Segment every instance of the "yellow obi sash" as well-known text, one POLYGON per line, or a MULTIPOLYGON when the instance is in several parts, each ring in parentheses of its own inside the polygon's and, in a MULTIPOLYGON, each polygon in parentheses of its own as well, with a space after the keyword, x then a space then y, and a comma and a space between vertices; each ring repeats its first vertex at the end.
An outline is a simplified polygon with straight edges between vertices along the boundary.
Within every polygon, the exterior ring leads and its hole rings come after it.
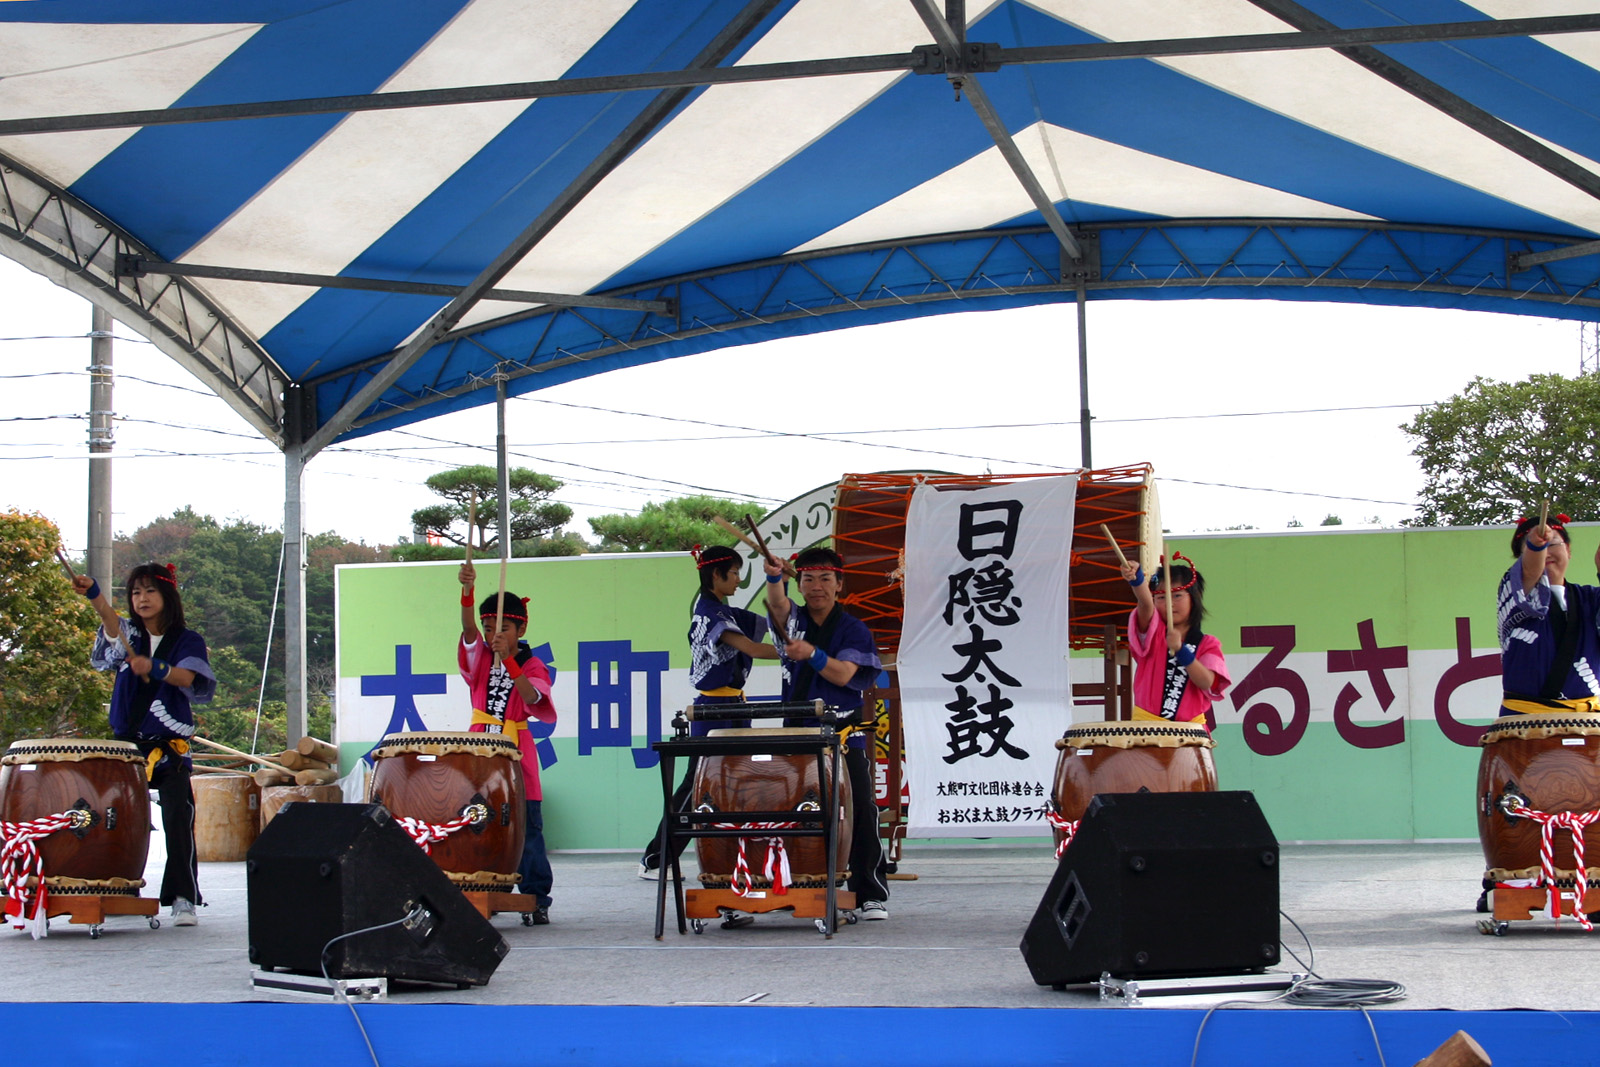
POLYGON ((186 740, 179 738, 169 738, 161 741, 147 755, 145 760, 146 764, 147 781, 153 780, 154 771, 164 757, 163 748, 175 757, 180 759, 190 751, 190 743, 186 740))
POLYGON ((1600 697, 1591 696, 1582 698, 1566 699, 1557 699, 1550 703, 1542 703, 1529 700, 1506 697, 1502 701, 1502 706, 1512 711, 1528 714, 1562 714, 1573 711, 1584 712, 1600 712, 1600 697))
POLYGON ((1151 713, 1136 706, 1132 709, 1131 721, 1159 721, 1161 722, 1173 720, 1167 720, 1162 716, 1151 713))
POLYGON ((725 686, 711 690, 703 690, 699 691, 701 696, 723 698, 727 697, 736 698, 743 698, 744 694, 742 689, 725 686))
POLYGON ((519 733, 527 729, 526 723, 522 721, 511 721, 499 719, 479 709, 474 709, 472 714, 471 725, 494 725, 502 727, 502 734, 520 749, 520 738, 519 733))

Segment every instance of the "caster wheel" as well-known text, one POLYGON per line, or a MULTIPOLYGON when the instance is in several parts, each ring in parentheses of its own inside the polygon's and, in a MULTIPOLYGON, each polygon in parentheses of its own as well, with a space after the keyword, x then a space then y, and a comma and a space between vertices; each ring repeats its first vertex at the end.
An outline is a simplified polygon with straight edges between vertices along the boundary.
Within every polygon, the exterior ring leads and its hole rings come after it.
POLYGON ((162 924, 159 918, 153 916, 148 919, 149 928, 153 930, 160 928, 162 924))
POLYGON ((705 927, 704 922, 698 919, 694 919, 689 921, 694 934, 699 935, 703 934, 705 927))
POLYGON ((89 928, 89 937, 93 940, 97 940, 102 936, 103 928, 101 924, 91 924, 89 928))
POLYGON ((844 912, 843 917, 847 925, 855 925, 860 921, 857 912, 844 912))
POLYGON ((521 915, 521 925, 530 927, 534 924, 532 912, 523 912, 521 915))
POLYGON ((826 935, 828 931, 826 921, 822 919, 814 919, 814 924, 819 933, 826 935))
POLYGON ((1505 936, 1509 929, 1509 921, 1489 919, 1477 922, 1479 932, 1484 935, 1500 937, 1505 936))

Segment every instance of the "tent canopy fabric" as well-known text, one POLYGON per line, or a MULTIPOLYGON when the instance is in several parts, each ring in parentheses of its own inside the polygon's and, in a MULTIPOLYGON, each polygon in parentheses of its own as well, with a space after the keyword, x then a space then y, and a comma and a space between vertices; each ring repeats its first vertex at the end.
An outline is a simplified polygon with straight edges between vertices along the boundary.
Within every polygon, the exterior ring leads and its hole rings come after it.
POLYGON ((736 344, 931 314, 1083 299, 1219 297, 1346 300, 1600 319, 1600 15, 1579 0, 947 0, 28 0, 0 4, 0 251, 107 307, 207 381, 271 441, 307 455, 329 444, 492 400, 497 377, 515 394, 612 369, 736 344))

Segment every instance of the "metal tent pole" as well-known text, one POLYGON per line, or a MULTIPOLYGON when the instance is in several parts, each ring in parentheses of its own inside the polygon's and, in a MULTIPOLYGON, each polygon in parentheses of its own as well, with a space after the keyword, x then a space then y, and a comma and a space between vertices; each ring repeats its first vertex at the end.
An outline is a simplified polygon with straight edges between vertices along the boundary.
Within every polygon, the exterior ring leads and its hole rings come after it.
POLYGON ((1086 287, 1080 283, 1077 289, 1077 320, 1080 408, 1081 466, 1086 469, 1093 469, 1091 444, 1092 430, 1089 400, 1088 363, 1088 350, 1086 332, 1086 287))
POLYGON ((106 583, 108 593, 119 577, 112 573, 112 456, 114 437, 112 318, 108 311, 94 305, 92 309, 90 383, 90 406, 87 541, 85 568, 90 575, 106 583))

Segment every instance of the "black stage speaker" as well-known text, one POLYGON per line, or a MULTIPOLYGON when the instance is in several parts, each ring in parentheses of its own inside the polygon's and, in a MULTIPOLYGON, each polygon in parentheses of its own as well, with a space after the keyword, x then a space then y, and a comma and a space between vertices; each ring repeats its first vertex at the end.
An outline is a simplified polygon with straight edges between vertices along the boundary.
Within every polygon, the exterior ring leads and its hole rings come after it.
POLYGON ((1019 946, 1036 983, 1055 986, 1098 981, 1104 972, 1121 979, 1242 974, 1279 963, 1278 843, 1250 791, 1206 792, 1102 794, 1093 798, 1019 946))
POLYGON ((279 968, 307 975, 322 975, 322 951, 334 938, 350 933, 327 948, 327 975, 333 978, 375 977, 466 986, 486 984, 510 946, 380 804, 289 803, 278 812, 246 854, 249 960, 265 969, 279 968), (366 933, 354 933, 411 916, 405 923, 366 933))

